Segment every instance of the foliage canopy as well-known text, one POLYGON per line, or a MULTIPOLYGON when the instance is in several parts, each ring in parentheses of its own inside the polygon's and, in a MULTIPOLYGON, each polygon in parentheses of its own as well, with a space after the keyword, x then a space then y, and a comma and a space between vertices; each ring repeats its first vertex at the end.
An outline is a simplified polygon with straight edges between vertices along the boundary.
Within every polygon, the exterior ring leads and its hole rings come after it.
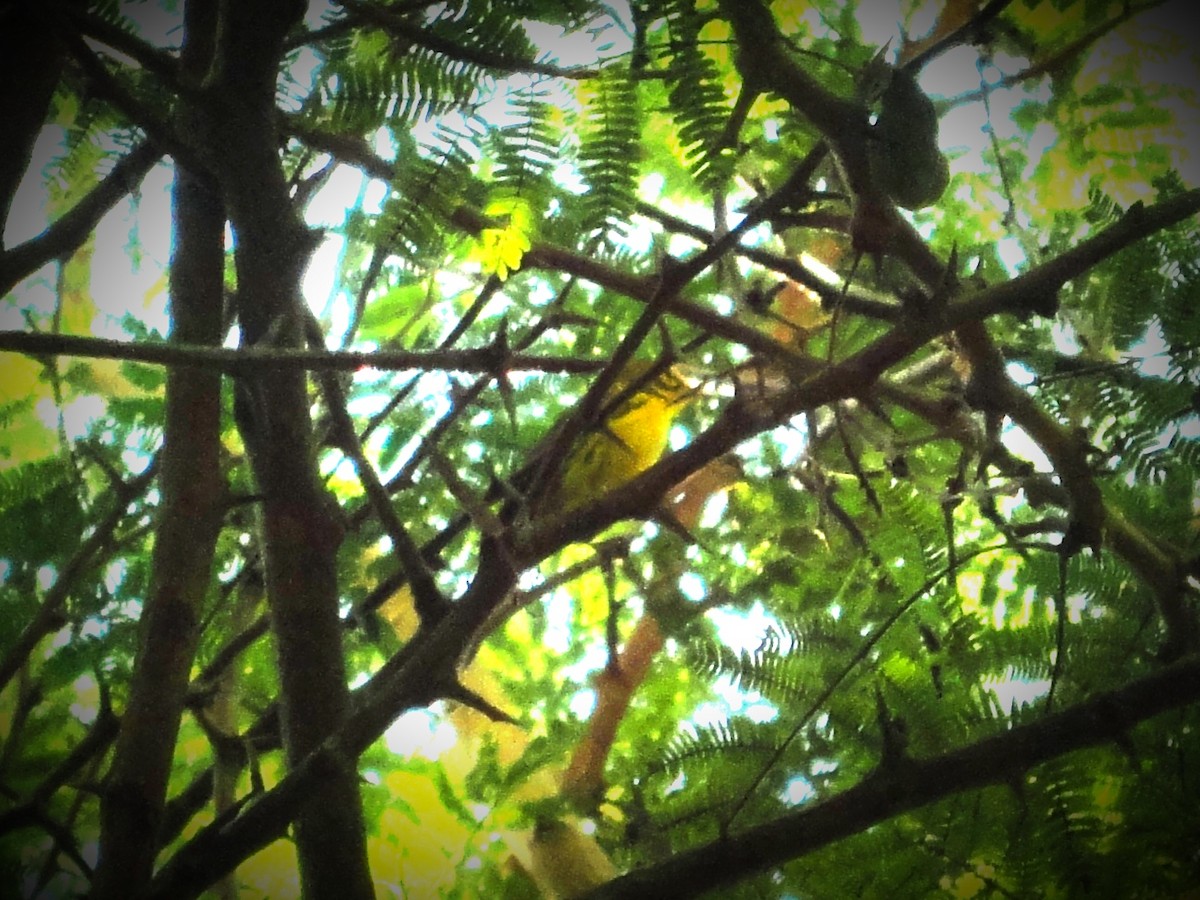
POLYGON ((34 897, 270 897, 595 896, 977 897, 1180 896, 1200 879, 1200 631, 1197 627, 1200 332, 1196 175, 1185 168, 1196 106, 1196 55, 1169 4, 1003 0, 889 4, 778 0, 565 2, 109 3, 0 4, 1 99, 9 129, 0 175, 3 388, 0 394, 0 877, 34 897), (616 488, 564 502, 559 485, 574 448, 605 438, 614 386, 631 359, 684 373, 692 390, 673 422, 668 455, 616 488))

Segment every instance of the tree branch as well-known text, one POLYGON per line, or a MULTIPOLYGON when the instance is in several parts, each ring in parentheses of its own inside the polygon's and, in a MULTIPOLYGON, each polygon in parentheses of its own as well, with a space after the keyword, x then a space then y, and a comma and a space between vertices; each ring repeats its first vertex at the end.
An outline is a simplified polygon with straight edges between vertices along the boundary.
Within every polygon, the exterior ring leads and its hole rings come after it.
MULTIPOLYGON (((699 435, 691 445, 670 455, 621 489, 567 518, 534 523, 508 551, 486 540, 472 588, 434 628, 422 631, 356 694, 355 711, 337 737, 298 767, 280 786, 252 806, 254 813, 226 825, 220 833, 206 832, 164 869, 156 883, 156 896, 170 896, 185 883, 188 870, 222 871, 285 828, 290 809, 302 801, 304 783, 332 759, 361 752, 403 709, 431 700, 458 658, 514 580, 512 554, 519 565, 541 559, 567 542, 586 538, 614 520, 646 512, 647 496, 657 496, 697 468, 780 418, 870 389, 884 371, 940 333, 973 315, 1002 311, 1026 302, 1025 293, 1000 284, 950 308, 944 318, 905 324, 843 362, 815 371, 768 409, 755 409, 746 404, 732 404, 713 427, 699 435)), ((1117 223, 1119 240, 1107 231, 1084 243, 1068 264, 1049 264, 1045 271, 1028 273, 1050 284, 1082 272, 1105 254, 1116 251, 1121 240, 1132 241, 1186 214, 1192 200, 1151 207, 1139 226, 1117 223)), ((966 765, 960 761, 961 752, 918 765, 921 778, 902 806, 875 805, 870 815, 885 816, 943 796, 949 783, 960 791, 977 785, 962 779, 964 771, 973 778, 983 777, 973 755, 966 765), (938 765, 949 766, 948 780, 942 779, 938 765)), ((1093 710, 1125 695, 1119 692, 1057 715, 1053 721, 1070 723, 1064 730, 1076 729, 1081 717, 1093 725, 1085 743, 1064 743, 1060 751, 1050 738, 1037 744, 1037 754, 1016 755, 1027 766, 1072 748, 1111 739, 1107 719, 1097 726, 1093 710)), ((1169 705, 1182 705, 1200 696, 1200 663, 1192 659, 1185 668, 1173 667, 1168 683, 1178 674, 1193 679, 1186 695, 1169 705)), ((838 812, 839 831, 804 838, 815 847, 862 827, 859 818, 838 812)), ((987 759, 1010 752, 1012 738, 1012 733, 980 743, 978 753, 987 759)), ((891 777, 879 776, 856 789, 887 800, 895 791, 891 777)), ((747 872, 746 866, 726 859, 726 869, 747 872)), ((1162 680, 1156 677, 1145 692, 1154 697, 1162 680)), ((1151 714, 1150 706, 1138 707, 1139 719, 1151 714)), ((778 860, 755 860, 754 866, 767 866, 778 860)), ((1129 689, 1137 705, 1140 685, 1129 689)), ((794 856, 798 850, 788 841, 786 852, 794 856)))
POLYGON ((67 6, 65 11, 73 20, 82 34, 130 58, 147 71, 154 73, 172 87, 178 87, 181 67, 179 61, 174 57, 110 22, 90 13, 67 6))
MULTIPOLYGON (((596 284, 644 303, 650 302, 658 287, 658 277, 622 272, 591 257, 557 245, 535 241, 522 259, 522 268, 535 268, 567 274, 596 284)), ((711 334, 728 340, 769 358, 797 359, 796 354, 756 328, 715 312, 672 293, 661 298, 663 311, 711 334)), ((451 216, 451 224, 471 234, 476 234, 493 224, 478 211, 466 206, 459 206, 451 216)))
POLYGON ((62 215, 39 235, 0 254, 0 295, 6 294, 21 280, 51 261, 66 256, 82 244, 100 220, 118 201, 131 192, 162 156, 161 150, 151 142, 143 142, 119 160, 108 175, 95 186, 67 212, 62 215))
POLYGON ((744 80, 776 93, 810 121, 821 134, 839 162, 846 186, 853 196, 852 241, 856 251, 878 254, 887 249, 891 233, 901 220, 892 203, 874 183, 867 147, 870 132, 867 107, 860 101, 842 98, 832 93, 794 61, 780 34, 769 6, 760 0, 721 0, 719 8, 732 27, 738 50, 734 61, 744 80))
MULTIPOLYGON (((92 897, 96 900, 139 894, 152 873, 176 741, 200 634, 201 610, 212 579, 216 545, 223 518, 225 486, 221 469, 221 378, 217 372, 178 367, 167 373, 160 486, 162 500, 156 522, 150 586, 138 624, 138 641, 125 709, 101 800, 100 858, 92 885, 92 897)), ((175 229, 170 269, 171 339, 202 345, 217 345, 222 340, 225 212, 215 182, 177 162, 172 201, 175 229)), ((213 7, 190 2, 186 8, 183 66, 193 72, 205 71, 217 17, 213 7)))
MULTIPOLYGON (((350 703, 339 615, 337 552, 344 535, 337 506, 319 476, 306 374, 300 369, 263 368, 238 382, 238 425, 246 445, 261 502, 265 583, 280 680, 280 720, 287 766, 297 766, 342 725, 350 703)), ((280 159, 276 86, 288 34, 302 22, 306 4, 268 0, 222 2, 216 46, 193 129, 222 192, 236 238, 237 316, 243 344, 298 348, 304 339, 301 280, 316 242, 292 200, 280 159)), ((302 890, 306 896, 367 900, 374 896, 367 860, 365 826, 354 757, 334 758, 320 782, 309 787, 309 802, 297 811, 294 826, 302 890)))
MULTIPOLYGON (((877 771, 855 787, 824 802, 719 841, 677 855, 663 863, 622 876, 587 896, 593 900, 612 900, 623 897, 691 897, 800 856, 903 812, 960 792, 1008 781, 1016 774, 1071 751, 1115 741, 1135 725, 1160 713, 1200 701, 1200 658, 1193 655, 1119 689, 1100 694, 1073 707, 937 757, 907 763, 902 772, 877 771)), ((342 730, 236 818, 220 827, 206 827, 158 872, 146 900, 186 900, 199 894, 206 884, 282 834, 295 812, 308 798, 308 789, 338 755, 358 752, 376 726, 379 734, 399 711, 389 698, 379 693, 353 719, 357 726, 372 721, 370 729, 342 730)), ((439 642, 424 653, 407 653, 403 669, 416 669, 448 648, 439 642)), ((448 634, 462 625, 449 623, 463 614, 457 608, 440 626, 448 634)))
POLYGON ((276 786, 240 812, 234 820, 205 827, 161 868, 144 900, 185 900, 199 895, 208 884, 284 833, 298 812, 313 802, 313 788, 357 758, 404 710, 431 702, 446 684, 452 683, 456 664, 481 626, 516 583, 516 573, 505 550, 486 539, 481 550, 479 567, 471 587, 444 618, 423 629, 366 684, 356 692, 353 712, 339 729, 294 766, 276 786))
POLYGON ((102 694, 102 703, 99 713, 86 734, 61 761, 29 794, 23 802, 0 813, 0 836, 10 831, 39 824, 39 813, 43 812, 45 804, 59 788, 78 775, 85 765, 104 754, 119 732, 119 720, 102 694))
POLYGON ((1125 3, 1119 13, 1043 59, 1035 61, 1021 71, 1005 76, 997 83, 984 88, 978 88, 950 98, 948 104, 953 107, 982 100, 987 93, 1009 88, 1063 68, 1079 57, 1085 51, 1106 35, 1142 12, 1159 7, 1168 0, 1151 0, 1142 4, 1125 3))
MULTIPOLYGON (((645 303, 655 294, 658 278, 619 271, 591 257, 548 242, 536 241, 524 255, 521 267, 543 269, 573 276, 645 303)), ((744 346, 753 352, 791 364, 799 364, 799 357, 760 330, 677 296, 662 297, 665 312, 714 335, 744 346)), ((376 178, 389 182, 394 176, 393 165, 371 152, 365 141, 314 130, 295 119, 288 119, 288 126, 296 137, 313 147, 322 150, 376 178)), ((470 234, 476 235, 495 224, 476 209, 463 205, 456 208, 450 216, 450 224, 470 234)), ((730 246, 715 244, 703 252, 707 255, 722 253, 734 245, 740 233, 736 228, 726 236, 730 246)), ((764 217, 769 214, 769 206, 758 211, 764 217)))
POLYGON ((129 120, 130 125, 140 128, 161 151, 169 153, 178 161, 184 162, 198 172, 204 169, 193 148, 177 134, 172 124, 125 88, 86 42, 78 34, 67 35, 67 42, 74 56, 98 96, 102 97, 129 120))
POLYGON ((1200 657, 1192 656, 1113 691, 1104 692, 1072 707, 933 758, 903 761, 893 770, 881 767, 851 789, 733 836, 678 853, 662 863, 631 872, 585 895, 590 900, 618 900, 622 898, 681 898, 697 896, 792 860, 900 814, 961 792, 1013 781, 1031 768, 1066 753, 1123 739, 1132 727, 1157 715, 1200 701, 1200 657))
MULTIPOLYGON (((53 29, 54 11, 38 5, 6 4, 0 14, 0 116, 5 128, 5 150, 0 156, 0 248, 2 244, 3 227, 8 221, 13 200, 30 161, 60 77, 65 56, 63 43, 53 29)), ((8 291, 0 288, 0 296, 8 291)))
MULTIPOLYGON (((1147 206, 1139 202, 1130 207, 1117 221, 1073 247, 1009 280, 982 290, 950 308, 948 315, 951 324, 972 320, 978 321, 999 313, 1008 313, 1024 318, 1034 315, 1052 315, 1057 306, 1056 295, 1067 282, 1084 274, 1106 259, 1143 239, 1200 213, 1200 189, 1195 189, 1147 206)), ((930 268, 922 264, 922 276, 930 268)))
POLYGON ((594 360, 520 353, 498 354, 495 347, 458 350, 419 351, 343 351, 307 350, 286 347, 260 346, 229 348, 179 343, 136 343, 74 335, 0 330, 0 351, 18 352, 34 356, 73 356, 127 360, 133 362, 219 371, 238 376, 248 376, 268 370, 356 371, 361 369, 443 371, 491 373, 497 370, 587 374, 596 371, 601 365, 594 360))
MULTIPOLYGON (((990 369, 1011 386, 1011 399, 1026 398, 1008 411, 1029 434, 1041 436, 1062 472, 1087 472, 1074 458, 1067 429, 1041 410, 1004 373, 1002 361, 983 328, 982 319, 1002 312, 1024 317, 1047 307, 1047 301, 1071 278, 1078 277, 1109 256, 1156 231, 1195 214, 1200 207, 1200 192, 1193 191, 1147 208, 1132 208, 1120 221, 1057 258, 1007 282, 984 289, 962 302, 951 304, 940 321, 934 317, 904 325, 840 366, 832 379, 824 372, 818 383, 804 386, 813 396, 840 399, 860 391, 927 340, 944 331, 957 328, 964 350, 979 370, 990 369), (842 390, 837 390, 836 378, 842 378, 842 390)), ((577 512, 570 523, 550 522, 526 536, 530 558, 541 558, 540 534, 553 544, 555 529, 567 525, 579 538, 593 532, 595 526, 642 512, 636 498, 657 495, 693 470, 734 447, 741 430, 732 428, 713 432, 639 476, 637 489, 623 490, 602 502, 615 508, 606 512, 598 505, 577 512)), ((622 273, 563 248, 536 242, 526 255, 525 264, 570 273, 645 302, 653 295, 653 279, 622 273)), ((817 364, 787 351, 764 334, 677 298, 666 298, 666 311, 787 365, 791 370, 811 375, 817 364)), ((903 259, 931 289, 937 289, 946 276, 946 266, 893 208, 891 252, 903 259)), ((390 179, 391 165, 370 153, 364 142, 307 131, 300 137, 344 158, 378 178, 390 179)), ((489 223, 481 214, 467 207, 458 207, 451 221, 475 234, 489 223)), ((1150 558, 1141 553, 1130 560, 1152 584, 1163 581, 1149 566, 1150 558)), ((1095 494, 1089 478, 1075 483, 1081 509, 1095 506, 1084 498, 1095 494)), ((1121 546, 1126 552, 1144 545, 1121 532, 1121 546)), ((1178 610, 1164 615, 1170 621, 1186 620, 1178 610)))
MULTIPOLYGON (((338 445, 354 465, 370 506, 392 543, 392 550, 399 558, 412 591, 416 608, 423 621, 436 619, 445 614, 447 604, 418 546, 397 514, 374 466, 367 457, 358 438, 353 420, 348 411, 346 395, 333 372, 323 371, 317 377, 335 429, 338 445)), ((308 323, 310 344, 321 345, 323 341, 319 324, 310 313, 308 323)))
MULTIPOLYGON (((761 248, 739 245, 733 249, 737 255, 757 263, 767 269, 781 274, 810 289, 821 297, 823 304, 838 305, 843 313, 859 315, 883 321, 895 321, 902 311, 898 304, 840 284, 831 284, 799 261, 761 248)), ((707 248, 713 246, 717 239, 710 231, 695 224, 660 210, 647 203, 639 202, 636 209, 639 214, 659 223, 671 231, 692 237, 707 248)))
MULTIPOLYGON (((981 319, 1004 311, 1027 314, 1029 303, 1047 291, 1056 292, 1066 280, 1084 273, 1102 259, 1155 231, 1200 211, 1200 191, 1194 191, 1133 213, 1057 258, 1013 280, 980 291, 969 300, 952 305, 940 316, 911 317, 859 352, 832 366, 817 367, 808 359, 796 373, 798 384, 765 409, 753 409, 745 403, 728 406, 716 423, 687 446, 667 456, 617 491, 569 514, 533 523, 512 549, 522 563, 532 564, 566 542, 581 540, 620 519, 647 514, 649 503, 691 473, 731 449, 754 433, 801 412, 866 392, 886 371, 943 332, 956 329, 961 339, 981 334, 1000 363, 992 370, 1010 386, 1003 388, 1004 409, 1045 449, 1080 509, 1095 517, 1098 494, 1081 451, 1069 430, 1040 409, 1004 372, 1000 356, 988 339, 981 319)), ((924 254, 929 249, 916 238, 924 254)), ((982 348, 975 358, 984 359, 982 348)))
POLYGON ((1200 212, 1200 190, 1194 190, 1147 207, 1136 203, 1120 220, 1075 247, 1009 281, 984 290, 947 311, 947 322, 957 328, 960 345, 974 366, 984 404, 1009 416, 1047 455, 1070 498, 1071 525, 1067 550, 1107 543, 1152 589, 1167 631, 1164 654, 1169 658, 1196 647, 1198 625, 1185 603, 1186 573, 1184 561, 1177 556, 1171 561, 1140 530, 1105 502, 1092 475, 1086 447, 1071 429, 1040 408, 1035 399, 1006 375, 1003 358, 982 325, 982 317, 1005 311, 1025 317, 1034 312, 1048 312, 1064 282, 1081 275, 1110 256, 1148 236, 1200 212))

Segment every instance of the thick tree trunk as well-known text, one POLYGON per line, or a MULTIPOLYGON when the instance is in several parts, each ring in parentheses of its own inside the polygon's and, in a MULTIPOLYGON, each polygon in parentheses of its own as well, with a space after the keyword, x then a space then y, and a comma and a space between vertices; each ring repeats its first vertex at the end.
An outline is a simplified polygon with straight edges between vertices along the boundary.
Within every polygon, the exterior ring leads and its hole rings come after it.
MULTIPOLYGON (((261 496, 266 584, 280 675, 283 738, 288 767, 297 766, 340 726, 346 715, 349 701, 338 611, 336 555, 342 534, 336 506, 319 481, 305 372, 266 370, 241 379, 239 419, 261 496)), ((304 4, 229 0, 222 4, 215 63, 204 86, 203 154, 211 160, 221 184, 236 238, 238 321, 245 345, 301 346, 303 338, 300 283, 313 240, 292 204, 279 159, 275 86, 286 33, 300 21, 304 4)), ((355 759, 341 757, 311 793, 294 823, 303 891, 306 897, 373 898, 373 890, 366 861, 365 836, 355 759)))
MULTIPOLYGON (((154 585, 144 607, 139 628, 139 645, 130 691, 102 801, 100 861, 93 882, 93 898, 123 898, 139 894, 151 877, 177 734, 199 635, 200 610, 211 583, 215 544, 222 520, 223 484, 220 469, 220 374, 211 371, 179 368, 168 371, 161 476, 162 501, 154 551, 154 585)), ((170 273, 172 340, 190 344, 218 345, 221 341, 225 215, 214 183, 177 165, 174 188, 174 248, 170 273)), ((202 4, 188 4, 183 68, 195 70, 207 63, 215 21, 202 4)))

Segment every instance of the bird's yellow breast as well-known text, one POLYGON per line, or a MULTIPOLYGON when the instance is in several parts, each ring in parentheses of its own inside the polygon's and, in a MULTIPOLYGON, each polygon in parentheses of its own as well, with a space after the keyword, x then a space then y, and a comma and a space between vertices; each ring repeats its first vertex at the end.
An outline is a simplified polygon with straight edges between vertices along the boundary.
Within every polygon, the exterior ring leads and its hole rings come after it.
MULTIPOLYGON (((670 430, 691 391, 678 372, 667 370, 619 405, 603 422, 579 440, 572 449, 564 467, 560 497, 563 507, 569 509, 583 505, 622 485, 650 467, 659 459, 667 447, 670 430)), ((620 397, 629 384, 636 382, 637 372, 632 372, 610 391, 610 398, 620 397)))

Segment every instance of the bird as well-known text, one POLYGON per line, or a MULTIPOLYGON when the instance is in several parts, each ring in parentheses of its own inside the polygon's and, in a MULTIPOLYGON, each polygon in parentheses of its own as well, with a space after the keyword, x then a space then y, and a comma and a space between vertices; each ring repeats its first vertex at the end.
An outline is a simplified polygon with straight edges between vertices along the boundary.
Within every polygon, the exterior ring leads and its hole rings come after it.
POLYGON ((577 439, 568 450, 556 488, 550 492, 549 511, 560 512, 583 507, 625 484, 657 462, 667 448, 671 427, 696 393, 678 365, 656 370, 660 367, 653 361, 638 359, 627 364, 605 396, 600 412, 600 421, 577 439))

